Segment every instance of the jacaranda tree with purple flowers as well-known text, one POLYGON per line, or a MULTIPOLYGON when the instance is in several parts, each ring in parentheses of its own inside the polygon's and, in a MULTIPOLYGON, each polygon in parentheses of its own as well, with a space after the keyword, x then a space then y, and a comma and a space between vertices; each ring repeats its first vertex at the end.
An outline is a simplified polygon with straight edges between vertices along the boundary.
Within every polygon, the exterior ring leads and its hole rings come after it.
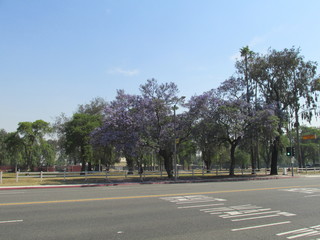
POLYGON ((116 148, 118 152, 125 156, 128 162, 128 166, 133 166, 133 160, 140 161, 144 153, 148 150, 156 150, 163 159, 165 168, 169 178, 173 177, 173 158, 174 129, 181 140, 185 139, 190 132, 191 124, 185 113, 176 114, 176 118, 174 120, 173 111, 173 105, 177 106, 181 102, 177 95, 178 89, 174 83, 170 83, 158 84, 156 80, 148 80, 146 84, 140 86, 141 95, 135 95, 125 94, 124 91, 119 91, 116 99, 109 104, 105 111, 105 117, 104 124, 93 132, 93 142, 98 145, 111 144, 116 148), (172 128, 175 124, 176 129, 172 128))

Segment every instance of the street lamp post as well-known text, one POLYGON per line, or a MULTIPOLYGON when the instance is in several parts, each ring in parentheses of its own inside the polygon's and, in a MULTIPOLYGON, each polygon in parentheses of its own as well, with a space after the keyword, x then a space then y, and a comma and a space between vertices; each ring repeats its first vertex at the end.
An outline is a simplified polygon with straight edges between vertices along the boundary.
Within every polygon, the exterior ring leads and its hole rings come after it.
POLYGON ((293 167, 294 161, 294 157, 292 155, 292 142, 291 129, 292 131, 291 122, 291 118, 289 119, 288 128, 289 133, 290 149, 290 156, 291 172, 292 176, 294 176, 294 171, 293 173, 294 169, 293 167))
POLYGON ((177 148, 176 139, 176 103, 173 108, 174 112, 174 160, 173 158, 174 162, 174 176, 175 174, 174 180, 177 181, 177 158, 176 154, 177 156, 177 151, 176 146, 177 148))
POLYGON ((174 127, 174 152, 173 157, 174 157, 173 161, 174 167, 174 180, 177 181, 178 174, 177 163, 177 144, 176 127, 176 114, 177 104, 181 101, 185 99, 185 96, 181 96, 183 97, 178 98, 175 103, 173 107, 174 115, 173 123, 174 127))

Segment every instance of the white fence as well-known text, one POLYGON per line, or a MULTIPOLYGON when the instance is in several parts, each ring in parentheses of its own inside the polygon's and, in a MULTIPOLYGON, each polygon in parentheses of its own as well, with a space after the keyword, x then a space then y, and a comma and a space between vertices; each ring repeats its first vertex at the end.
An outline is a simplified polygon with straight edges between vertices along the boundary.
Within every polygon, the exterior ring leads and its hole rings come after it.
POLYGON ((312 174, 311 173, 317 174, 315 173, 320 173, 320 169, 319 167, 315 167, 313 168, 297 168, 297 173, 303 173, 310 174, 308 173, 312 174))
MULTIPOLYGON (((19 182, 20 179, 25 178, 40 178, 41 183, 45 178, 51 178, 51 179, 67 181, 69 179, 75 180, 80 179, 87 181, 90 179, 97 179, 106 181, 106 182, 112 179, 124 180, 130 178, 140 178, 141 181, 144 178, 159 178, 166 177, 167 173, 164 171, 144 171, 141 175, 136 171, 129 175, 127 170, 120 170, 118 171, 104 171, 98 172, 94 171, 82 172, 16 172, 15 175, 11 175, 10 179, 15 178, 15 182, 19 182)), ((191 170, 179 170, 177 176, 180 177, 192 177, 192 178, 200 176, 221 176, 230 174, 228 170, 214 169, 208 171, 205 169, 193 169, 191 170)), ((294 173, 299 174, 320 174, 320 168, 319 167, 315 168, 294 168, 294 173)), ((235 175, 239 175, 252 174, 252 169, 235 169, 235 175)), ((290 174, 291 168, 279 168, 279 174, 290 174)), ((262 169, 254 171, 255 174, 268 174, 270 169, 262 169)), ((3 184, 3 179, 7 179, 6 178, 1 170, 0 173, 0 184, 3 184)))
POLYGON ((111 175, 114 177, 122 177, 126 178, 128 172, 126 171, 122 171, 114 172, 111 174, 109 172, 97 172, 93 171, 85 172, 44 172, 40 171, 42 172, 16 172, 15 176, 16 182, 19 182, 20 177, 21 178, 40 178, 40 181, 43 181, 44 178, 48 178, 63 179, 63 181, 65 181, 69 178, 78 179, 83 179, 86 181, 90 178, 94 178, 92 177, 99 178, 103 178, 108 181, 108 176, 110 177, 111 175))

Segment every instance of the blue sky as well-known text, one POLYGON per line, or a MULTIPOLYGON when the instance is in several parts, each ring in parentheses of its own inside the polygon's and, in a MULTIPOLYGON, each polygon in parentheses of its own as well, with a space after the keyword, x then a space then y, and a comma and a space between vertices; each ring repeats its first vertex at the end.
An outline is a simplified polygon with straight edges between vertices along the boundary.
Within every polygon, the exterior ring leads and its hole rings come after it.
POLYGON ((135 94, 139 92, 139 86, 145 83, 147 79, 154 78, 161 82, 175 82, 180 90, 180 94, 188 97, 218 87, 221 82, 235 73, 234 63, 239 54, 239 49, 247 45, 255 52, 265 53, 269 47, 280 50, 294 46, 301 48, 301 53, 306 59, 320 63, 320 20, 319 15, 320 1, 316 0, 228 0, 224 1, 204 0, 0 0, 0 127, 8 131, 15 131, 19 122, 42 119, 51 123, 61 113, 71 116, 79 104, 86 104, 96 97, 102 97, 109 101, 113 100, 117 89, 123 89, 128 93, 135 94))

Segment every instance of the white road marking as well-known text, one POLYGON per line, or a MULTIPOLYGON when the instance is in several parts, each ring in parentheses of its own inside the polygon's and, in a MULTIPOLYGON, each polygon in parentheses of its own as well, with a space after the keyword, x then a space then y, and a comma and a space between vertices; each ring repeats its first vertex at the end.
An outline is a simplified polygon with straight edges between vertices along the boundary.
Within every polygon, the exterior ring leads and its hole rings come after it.
POLYGON ((193 195, 189 196, 184 196, 168 197, 160 198, 160 199, 172 202, 172 203, 176 203, 177 205, 188 204, 198 203, 217 202, 221 202, 226 201, 225 199, 209 197, 210 196, 200 195, 193 195))
MULTIPOLYGON (((180 202, 176 202, 177 205, 182 204, 196 203, 209 202, 214 202, 219 200, 213 199, 207 199, 209 200, 204 200, 194 201, 190 201, 180 202)), ((175 202, 173 201, 172 201, 170 202, 175 202)))
MULTIPOLYGON (((258 206, 250 204, 239 205, 227 207, 211 207, 225 204, 221 202, 227 201, 224 199, 210 197, 203 195, 195 195, 193 196, 183 196, 167 197, 159 198, 163 200, 169 201, 178 205, 177 209, 200 208, 204 209, 198 209, 202 212, 212 214, 219 215, 220 218, 229 219, 233 222, 252 220, 259 219, 277 217, 284 216, 288 217, 297 215, 290 213, 286 212, 282 212, 279 210, 273 210, 270 208, 265 208, 258 206), (215 201, 220 203, 208 203, 215 201), (198 203, 207 203, 209 204, 196 204, 198 203), (208 208, 202 208, 204 207, 210 207, 208 208)), ((279 222, 267 224, 245 227, 243 228, 233 229, 230 231, 239 231, 273 226, 291 223, 291 221, 286 221, 284 222, 279 222)), ((318 234, 318 232, 313 229, 307 234, 318 234)))
POLYGON ((214 204, 202 205, 196 205, 188 206, 178 207, 178 209, 194 208, 209 206, 211 206, 224 205, 224 203, 216 203, 218 204, 214 204))
POLYGON ((312 231, 310 232, 301 234, 293 236, 287 237, 287 239, 293 239, 302 237, 307 236, 313 236, 320 235, 320 232, 318 231, 312 231))
POLYGON ((316 197, 320 196, 320 194, 316 195, 308 195, 303 197, 316 197))
POLYGON ((4 195, 17 194, 21 194, 26 192, 24 191, 7 191, 3 192, 0 192, 0 195, 4 195))
POLYGON ((308 228, 303 228, 290 231, 286 232, 284 232, 276 234, 278 236, 292 235, 285 238, 289 239, 293 239, 303 237, 309 236, 307 237, 320 235, 320 231, 317 230, 320 230, 320 225, 316 225, 308 228))
POLYGON ((0 221, 0 224, 5 223, 12 223, 23 222, 23 220, 9 220, 7 221, 0 221))
POLYGON ((291 223, 291 221, 284 221, 286 222, 281 222, 273 223, 269 224, 259 225, 248 227, 241 228, 235 229, 230 230, 232 231, 239 231, 253 229, 266 227, 279 225, 291 223))
POLYGON ((233 214, 229 215, 227 214, 225 215, 220 215, 219 217, 225 218, 229 218, 244 217, 249 216, 260 215, 272 213, 280 213, 280 211, 266 211, 264 212, 259 212, 247 214, 240 214, 242 215, 238 214, 232 215, 233 214))
POLYGON ((212 214, 220 214, 224 212, 239 210, 249 210, 256 209, 260 209, 263 207, 254 206, 250 204, 248 204, 244 205, 235 206, 227 207, 213 208, 207 209, 203 209, 199 211, 204 211, 210 213, 208 212, 212 212, 212 214))
POLYGON ((320 189, 318 188, 294 188, 290 189, 282 189, 278 191, 285 191, 292 192, 303 193, 308 194, 319 193, 320 191, 320 189))
POLYGON ((280 216, 277 214, 273 214, 275 215, 268 215, 256 217, 247 218, 237 219, 230 220, 235 222, 238 221, 244 221, 257 219, 266 218, 276 217, 280 216))
POLYGON ((289 217, 290 216, 295 216, 296 214, 289 213, 285 212, 278 212, 277 214, 265 215, 264 216, 252 217, 246 218, 236 219, 230 220, 233 221, 243 221, 256 219, 267 218, 273 217, 277 217, 282 215, 283 216, 289 217))
POLYGON ((285 235, 293 233, 299 233, 309 231, 309 229, 307 228, 303 228, 299 229, 291 231, 280 233, 275 235, 280 236, 285 235))

